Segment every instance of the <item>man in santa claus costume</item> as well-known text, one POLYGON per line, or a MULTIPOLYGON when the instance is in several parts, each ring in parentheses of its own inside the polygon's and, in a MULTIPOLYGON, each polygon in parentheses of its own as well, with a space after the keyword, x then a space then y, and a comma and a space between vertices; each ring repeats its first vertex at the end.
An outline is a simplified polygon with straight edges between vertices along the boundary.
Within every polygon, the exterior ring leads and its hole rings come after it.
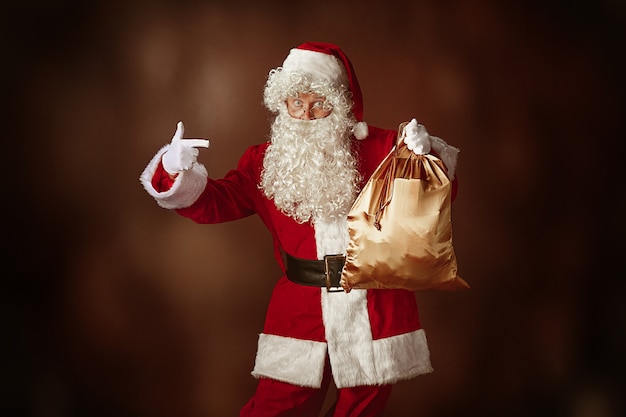
MULTIPOLYGON (((400 289, 384 289, 343 291, 339 283, 348 241, 347 214, 360 189, 397 141, 397 131, 368 126, 363 120, 362 94, 352 64, 339 47, 331 44, 309 42, 292 49, 281 66, 270 71, 264 91, 264 103, 276 116, 271 127, 270 141, 249 147, 234 168, 221 179, 209 179, 206 168, 196 160, 199 147, 208 147, 208 140, 183 138, 183 126, 180 122, 172 141, 159 150, 141 175, 141 183, 159 205, 202 224, 226 222, 257 214, 273 236, 275 258, 285 273, 276 284, 270 300, 252 374, 258 381, 256 393, 242 409, 240 416, 319 416, 332 377, 337 388, 337 400, 329 414, 336 417, 377 416, 382 414, 394 383, 432 371, 426 337, 420 324, 415 293, 400 289)), ((449 176, 453 178, 458 150, 435 137, 431 146, 446 164, 449 176)), ((419 124, 419 134, 423 137, 429 133, 419 124)))

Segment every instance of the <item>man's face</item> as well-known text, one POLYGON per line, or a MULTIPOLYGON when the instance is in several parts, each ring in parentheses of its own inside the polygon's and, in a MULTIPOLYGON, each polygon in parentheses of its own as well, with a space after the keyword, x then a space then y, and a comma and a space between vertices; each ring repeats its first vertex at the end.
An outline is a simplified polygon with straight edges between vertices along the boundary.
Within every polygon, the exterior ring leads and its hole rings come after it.
POLYGON ((325 97, 310 93, 298 93, 297 97, 289 97, 286 99, 286 103, 288 114, 293 118, 303 120, 311 120, 324 118, 331 114, 332 108, 326 101, 325 97))

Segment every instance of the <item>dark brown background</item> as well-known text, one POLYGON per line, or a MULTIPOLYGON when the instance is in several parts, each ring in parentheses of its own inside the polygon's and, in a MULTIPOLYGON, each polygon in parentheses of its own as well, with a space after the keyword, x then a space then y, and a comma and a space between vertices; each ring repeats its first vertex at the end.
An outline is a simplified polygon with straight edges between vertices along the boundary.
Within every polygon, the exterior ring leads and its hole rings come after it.
POLYGON ((267 71, 281 63, 290 48, 308 40, 338 43, 352 59, 364 90, 366 121, 389 129, 415 116, 433 133, 462 149, 458 172, 461 188, 453 209, 455 242, 461 275, 473 286, 467 293, 417 293, 430 343, 435 373, 397 384, 386 416, 548 416, 605 417, 622 415, 626 315, 623 271, 624 195, 621 181, 624 89, 623 43, 626 8, 622 1, 354 1, 350 2, 142 1, 31 1, 6 3, 3 9, 3 147, 0 157, 4 180, 5 275, 3 289, 2 405, 10 416, 119 416, 164 417, 234 416, 254 391, 255 381, 249 374, 270 291, 278 275, 268 234, 256 218, 216 226, 199 226, 159 207, 140 187, 138 176, 158 148, 169 141, 179 119, 185 121, 188 137, 207 137, 212 145, 200 155, 214 177, 233 167, 244 148, 267 138, 269 119, 260 98, 267 71))

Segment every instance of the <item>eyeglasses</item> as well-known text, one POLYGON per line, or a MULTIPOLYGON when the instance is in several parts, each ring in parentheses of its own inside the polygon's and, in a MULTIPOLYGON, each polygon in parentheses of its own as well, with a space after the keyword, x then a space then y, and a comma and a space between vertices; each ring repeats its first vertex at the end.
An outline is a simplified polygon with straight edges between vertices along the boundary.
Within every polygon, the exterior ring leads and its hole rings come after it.
POLYGON ((314 94, 306 93, 301 93, 296 97, 288 97, 286 100, 287 109, 290 116, 294 118, 305 120, 318 119, 326 117, 331 114, 333 109, 331 105, 325 101, 325 97, 318 96, 314 94))

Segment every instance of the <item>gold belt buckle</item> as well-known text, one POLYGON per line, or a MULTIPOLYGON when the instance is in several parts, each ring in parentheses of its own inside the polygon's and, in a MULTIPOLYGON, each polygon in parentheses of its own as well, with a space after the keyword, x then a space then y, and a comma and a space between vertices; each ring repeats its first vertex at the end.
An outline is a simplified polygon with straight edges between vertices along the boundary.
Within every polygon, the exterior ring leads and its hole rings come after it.
POLYGON ((325 280, 327 292, 344 292, 343 288, 339 287, 331 287, 331 280, 329 264, 329 259, 345 259, 345 255, 324 255, 324 266, 325 280))

